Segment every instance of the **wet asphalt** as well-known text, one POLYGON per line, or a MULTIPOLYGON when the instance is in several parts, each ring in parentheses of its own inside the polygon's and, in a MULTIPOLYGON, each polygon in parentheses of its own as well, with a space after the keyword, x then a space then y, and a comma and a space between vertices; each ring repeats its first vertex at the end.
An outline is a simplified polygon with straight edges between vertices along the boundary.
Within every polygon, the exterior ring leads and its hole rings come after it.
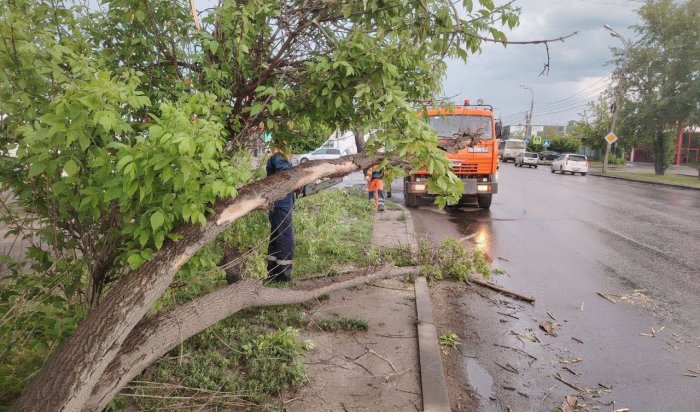
MULTIPOLYGON (((493 278, 499 285, 536 298, 533 306, 482 290, 483 297, 468 292, 456 298, 466 337, 462 350, 463 375, 478 399, 479 410, 550 411, 561 404, 565 394, 577 394, 588 410, 611 410, 612 406, 638 411, 700 411, 700 377, 684 376, 700 369, 700 192, 586 176, 552 174, 545 165, 537 169, 519 168, 509 163, 501 165, 499 190, 489 211, 469 207, 441 210, 427 203, 412 212, 418 235, 436 242, 445 237, 463 238, 492 257, 494 267, 506 272, 493 278), (546 335, 538 326, 545 319, 557 325, 555 337, 546 335), (580 392, 554 378, 558 375, 579 388, 580 392), (598 291, 610 297, 616 304, 600 297, 598 291), (529 341, 534 334, 539 342, 529 341)), ((395 183, 395 199, 401 201, 400 184, 395 183)))

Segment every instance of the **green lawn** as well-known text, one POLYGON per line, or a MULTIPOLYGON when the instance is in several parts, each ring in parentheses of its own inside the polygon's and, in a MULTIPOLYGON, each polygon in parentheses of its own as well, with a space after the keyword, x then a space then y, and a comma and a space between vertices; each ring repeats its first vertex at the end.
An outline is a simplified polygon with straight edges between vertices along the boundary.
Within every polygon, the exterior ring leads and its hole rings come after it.
POLYGON ((608 175, 613 176, 642 181, 655 182, 668 184, 679 185, 696 188, 700 188, 700 179, 695 176, 668 174, 661 176, 656 175, 652 173, 615 172, 612 172, 608 175))

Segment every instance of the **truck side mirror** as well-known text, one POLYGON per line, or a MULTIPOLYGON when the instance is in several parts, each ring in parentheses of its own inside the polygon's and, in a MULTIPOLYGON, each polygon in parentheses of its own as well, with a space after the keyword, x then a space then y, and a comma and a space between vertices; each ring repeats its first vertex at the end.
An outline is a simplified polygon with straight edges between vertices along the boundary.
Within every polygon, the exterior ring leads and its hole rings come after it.
POLYGON ((502 123, 499 121, 495 123, 496 138, 499 139, 503 138, 502 137, 502 123))

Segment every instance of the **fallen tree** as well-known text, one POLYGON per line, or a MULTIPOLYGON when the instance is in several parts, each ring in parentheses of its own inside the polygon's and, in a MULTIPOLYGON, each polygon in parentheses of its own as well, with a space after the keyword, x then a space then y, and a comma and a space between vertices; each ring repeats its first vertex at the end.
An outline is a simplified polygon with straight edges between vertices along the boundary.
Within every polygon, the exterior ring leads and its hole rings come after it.
POLYGON ((194 300, 165 313, 143 319, 134 329, 122 345, 122 349, 109 365, 83 409, 87 411, 101 410, 128 382, 154 361, 184 340, 217 322, 245 308, 292 304, 307 301, 336 290, 373 282, 380 279, 404 276, 418 273, 419 267, 386 267, 366 269, 350 273, 341 277, 331 278, 330 282, 307 289, 281 289, 266 287, 258 280, 245 280, 194 300))
POLYGON ((107 294, 99 306, 93 309, 57 353, 53 354, 25 391, 25 394, 15 406, 15 410, 77 410, 81 409, 110 362, 114 360, 127 337, 169 285, 177 271, 203 246, 239 218, 256 209, 265 209, 274 201, 320 178, 343 176, 353 171, 368 167, 379 160, 360 154, 331 161, 312 161, 293 169, 262 179, 241 189, 237 197, 219 201, 203 227, 195 224, 186 225, 176 232, 182 237, 177 241, 167 241, 153 257, 136 270, 121 277, 107 294))

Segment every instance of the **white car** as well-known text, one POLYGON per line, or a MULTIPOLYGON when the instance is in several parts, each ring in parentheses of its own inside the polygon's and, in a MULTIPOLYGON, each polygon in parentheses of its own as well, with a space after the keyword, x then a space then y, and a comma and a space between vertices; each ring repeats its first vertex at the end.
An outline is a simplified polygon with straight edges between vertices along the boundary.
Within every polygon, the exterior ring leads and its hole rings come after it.
POLYGON ((538 164, 539 157, 537 153, 529 152, 524 152, 518 154, 515 159, 514 164, 513 165, 523 167, 524 164, 525 166, 537 168, 538 164))
POLYGON ((551 173, 558 171, 563 174, 567 172, 572 174, 579 173, 583 176, 587 175, 589 165, 585 155, 575 154, 569 154, 565 153, 556 158, 551 165, 551 173))
POLYGON ((336 159, 342 156, 341 150, 336 148, 321 148, 312 152, 300 155, 299 156, 299 164, 307 162, 310 160, 327 159, 336 159))

